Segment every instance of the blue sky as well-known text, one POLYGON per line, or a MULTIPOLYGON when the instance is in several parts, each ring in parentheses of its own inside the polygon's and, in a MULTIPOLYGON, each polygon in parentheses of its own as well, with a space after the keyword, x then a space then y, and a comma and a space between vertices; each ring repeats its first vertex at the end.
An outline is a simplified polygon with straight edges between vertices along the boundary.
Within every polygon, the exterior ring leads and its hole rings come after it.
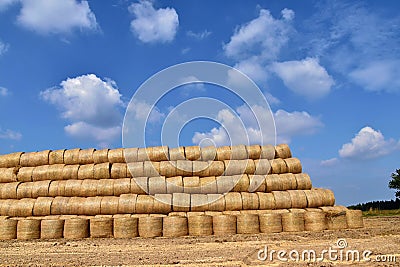
MULTIPOLYGON (((127 104, 137 88, 151 76, 167 67, 188 61, 201 60, 220 62, 237 68, 254 80, 269 101, 275 119, 278 142, 288 142, 295 156, 301 159, 305 172, 310 173, 314 186, 334 189, 338 204, 350 204, 372 200, 391 199, 395 194, 386 187, 392 172, 399 167, 400 139, 397 107, 400 92, 400 21, 398 1, 273 1, 230 1, 228 5, 223 1, 146 1, 0 0, 0 153, 79 147, 120 147, 122 122, 127 104)), ((193 97, 214 97, 231 105, 240 119, 246 121, 245 113, 240 113, 240 100, 214 86, 192 86, 179 88, 158 104, 154 120, 161 123, 173 106, 193 97)), ((210 138, 219 145, 225 144, 226 140, 219 125, 210 121, 189 123, 180 136, 181 145, 191 145, 204 137, 210 138)), ((214 116, 223 124, 229 122, 223 111, 214 116)))

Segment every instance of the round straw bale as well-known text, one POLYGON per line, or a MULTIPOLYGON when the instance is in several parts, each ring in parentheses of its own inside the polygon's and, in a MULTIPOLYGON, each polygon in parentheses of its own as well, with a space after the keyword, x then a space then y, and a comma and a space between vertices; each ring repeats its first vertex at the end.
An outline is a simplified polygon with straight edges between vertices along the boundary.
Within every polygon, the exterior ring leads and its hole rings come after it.
POLYGON ((266 191, 265 176, 266 175, 249 175, 249 188, 245 191, 252 192, 264 192, 266 191))
POLYGON ((143 177, 144 175, 144 162, 132 162, 127 164, 128 169, 127 170, 129 174, 130 172, 130 176, 135 177, 143 177))
POLYGON ((247 150, 245 145, 236 145, 231 147, 231 159, 234 160, 241 160, 248 159, 248 157, 247 150))
POLYGON ((201 160, 204 161, 214 161, 216 159, 217 155, 217 151, 216 147, 212 146, 207 146, 209 147, 202 147, 200 148, 201 152, 201 160))
POLYGON ((109 149, 103 149, 101 150, 95 150, 93 154, 93 163, 95 164, 104 163, 108 162, 108 155, 109 149))
POLYGON ((17 227, 17 239, 20 240, 24 240, 39 239, 40 237, 40 226, 41 222, 40 220, 32 219, 20 219, 22 220, 18 220, 17 227))
POLYGON ((49 180, 47 181, 43 181, 33 182, 32 191, 32 198, 45 197, 49 196, 49 189, 51 181, 49 180))
POLYGON ((237 230, 237 221, 236 216, 232 215, 217 215, 212 217, 213 221, 213 231, 214 235, 219 235, 217 236, 225 235, 229 235, 236 234, 237 230))
POLYGON ((275 208, 278 209, 286 209, 291 208, 291 201, 290 194, 286 191, 273 191, 272 193, 274 197, 275 201, 275 208))
POLYGON ((261 150, 260 159, 266 159, 270 160, 275 158, 275 147, 272 145, 263 145, 265 146, 261 146, 261 150))
POLYGON ((333 207, 320 207, 320 209, 324 212, 327 219, 327 226, 328 230, 336 230, 345 229, 348 227, 347 222, 346 214, 347 210, 348 209, 342 206, 335 206, 333 207))
POLYGON ((33 171, 35 167, 23 167, 19 169, 17 175, 17 181, 24 182, 30 182, 32 181, 32 177, 33 171))
POLYGON ((271 172, 271 165, 270 160, 266 159, 260 159, 258 160, 254 160, 255 170, 254 174, 260 175, 264 175, 272 173, 271 172))
POLYGON ((110 179, 100 179, 102 180, 98 180, 97 189, 97 196, 113 196, 114 192, 114 184, 116 180, 110 179))
POLYGON ((71 197, 76 196, 80 196, 81 186, 83 181, 81 180, 67 180, 65 186, 65 196, 71 197))
POLYGON ((213 233, 213 223, 212 216, 206 215, 202 215, 198 216, 188 216, 188 234, 191 236, 203 236, 212 235, 213 233))
POLYGON ((256 193, 242 192, 241 191, 242 205, 242 209, 245 210, 255 210, 259 209, 259 199, 257 194, 256 193))
POLYGON ((160 162, 156 162, 146 161, 144 164, 143 168, 144 176, 149 177, 153 177, 160 176, 160 162))
POLYGON ((183 177, 184 194, 185 193, 194 194, 198 194, 201 193, 200 182, 200 178, 197 176, 193 176, 189 177, 183 177))
POLYGON ((111 167, 111 178, 114 179, 124 178, 128 177, 128 173, 127 164, 125 163, 113 163, 111 167))
POLYGON ((154 207, 154 197, 149 195, 138 195, 136 199, 135 210, 136 208, 136 213, 141 214, 148 214, 153 213, 154 207))
POLYGON ((131 179, 131 193, 138 194, 146 194, 148 191, 149 193, 148 182, 149 178, 147 177, 137 177, 131 179))
POLYGON ((80 150, 79 153, 79 164, 82 165, 90 164, 94 164, 94 153, 95 149, 94 148, 90 148, 88 149, 80 150))
POLYGON ((357 228, 363 228, 364 226, 362 215, 362 211, 360 210, 354 210, 348 209, 346 212, 346 217, 348 228, 352 229, 357 228))
POLYGON ((167 214, 171 212, 172 210, 172 194, 155 194, 154 199, 154 204, 153 209, 154 213, 161 214, 167 214))
POLYGON ((191 206, 190 210, 194 212, 203 212, 207 210, 209 205, 208 200, 208 198, 206 194, 192 194, 191 197, 191 206))
POLYGON ((260 227, 260 232, 263 233, 277 233, 282 232, 282 215, 278 213, 265 213, 259 215, 260 227))
POLYGON ((231 147, 229 146, 221 146, 223 147, 219 147, 216 149, 217 155, 217 160, 220 161, 230 160, 231 158, 231 147))
MULTIPOLYGON (((20 200, 12 199, 8 199, 3 205, 2 211, 2 215, 5 216, 18 217, 21 212, 20 210, 23 208, 20 202, 20 200)), ((31 214, 27 216, 31 216, 33 214, 31 214)))
POLYGON ((83 202, 83 206, 82 213, 85 215, 97 215, 101 214, 101 205, 102 197, 94 196, 96 197, 89 197, 85 198, 83 202))
POLYGON ((185 158, 188 160, 193 161, 200 160, 201 156, 201 151, 199 146, 186 146, 188 147, 184 147, 185 153, 185 158))
POLYGON ((177 175, 180 176, 192 176, 193 174, 193 162, 186 160, 178 160, 177 163, 176 167, 177 175))
POLYGON ((286 164, 284 160, 280 158, 275 158, 277 159, 270 160, 271 168, 271 173, 274 174, 278 174, 287 173, 287 168, 286 164))
POLYGON ((130 238, 137 237, 138 235, 138 218, 132 217, 117 217, 119 218, 114 218, 113 225, 113 232, 114 238, 130 238))
POLYGON ((170 161, 185 160, 185 148, 183 147, 179 147, 175 148, 170 148, 169 151, 169 157, 170 161))
POLYGON ((224 175, 231 175, 250 174, 254 174, 255 170, 255 165, 253 160, 249 159, 250 160, 225 160, 224 162, 225 166, 225 170, 224 175))
POLYGON ((64 164, 64 154, 66 150, 64 149, 60 150, 51 151, 49 155, 49 163, 50 165, 57 164, 64 164))
MULTIPOLYGON (((17 187, 17 197, 15 197, 19 199, 26 198, 31 198, 32 196, 33 182, 28 182, 24 183, 20 183, 17 187)), ((15 193, 13 192, 15 191, 11 190, 7 193, 11 194, 7 196, 12 196, 10 195, 15 193)), ((3 192, 3 197, 1 198, 5 198, 3 192)), ((12 197, 8 197, 6 198, 10 198, 12 197)))
POLYGON ((310 211, 306 211, 305 215, 304 213, 305 225, 305 230, 308 231, 322 231, 327 229, 327 223, 325 215, 323 212, 310 211))
POLYGON ((120 148, 116 149, 112 149, 108 151, 108 162, 111 163, 125 163, 124 150, 123 148, 120 148))
POLYGON ((138 148, 125 148, 124 151, 124 155, 126 163, 135 162, 139 161, 138 160, 138 148))
POLYGON ((275 158, 279 158, 284 159, 293 157, 292 156, 291 151, 288 145, 286 144, 280 144, 276 146, 275 147, 275 158))
POLYGON ((174 193, 172 197, 172 207, 173 211, 176 211, 181 212, 179 211, 185 212, 190 211, 190 194, 184 193, 174 193))
POLYGON ((150 157, 151 149, 150 147, 148 148, 138 148, 136 156, 137 160, 135 160, 139 162, 150 161, 150 157))
POLYGON ((300 190, 288 190, 287 192, 289 193, 291 200, 291 204, 292 208, 306 208, 307 206, 307 199, 305 194, 304 191, 300 190))
POLYGON ((285 190, 295 190, 297 186, 297 182, 294 174, 290 173, 284 173, 279 175, 279 179, 281 180, 282 185, 282 189, 285 190))
POLYGON ((256 214, 241 214, 236 216, 237 218, 237 233, 240 234, 255 234, 260 232, 259 225, 259 216, 256 214))
POLYGON ((249 177, 247 174, 244 174, 240 175, 236 175, 232 176, 234 187, 232 191, 237 192, 248 192, 250 183, 249 177))
POLYGON ((112 237, 113 235, 113 218, 101 217, 93 217, 95 218, 90 218, 90 237, 95 238, 105 238, 112 237))
POLYGON ((249 145, 251 146, 246 146, 248 157, 250 159, 257 160, 255 159, 260 159, 261 153, 261 149, 260 145, 249 145))
POLYGON ((305 173, 298 173, 300 174, 295 174, 296 181, 297 183, 297 188, 295 189, 302 190, 308 190, 312 188, 312 183, 309 175, 305 173))
POLYGON ((162 176, 169 177, 173 177, 177 175, 177 165, 176 161, 161 161, 160 164, 159 170, 159 174, 162 176))
POLYGON ((219 194, 223 194, 229 192, 234 188, 235 184, 232 176, 218 176, 220 177, 216 177, 217 190, 219 194))
POLYGON ((329 189, 317 188, 319 189, 316 189, 320 194, 321 195, 323 200, 322 202, 322 206, 333 206, 335 203, 335 197, 333 191, 329 189))
POLYGON ((55 239, 62 238, 63 236, 64 224, 64 220, 60 219, 43 219, 45 220, 41 220, 40 237, 42 239, 55 239))
POLYGON ((49 174, 48 169, 49 171, 49 165, 41 165, 43 166, 38 166, 34 168, 32 175, 32 181, 40 181, 49 180, 49 174))
POLYGON ((221 212, 225 210, 226 210, 225 198, 224 195, 220 194, 207 194, 208 210, 211 211, 217 211, 221 212))
POLYGON ((122 214, 125 213, 132 214, 136 212, 135 206, 136 204, 137 199, 137 195, 135 194, 121 194, 119 198, 118 209, 118 213, 122 214))
POLYGON ((66 165, 63 167, 62 174, 62 179, 65 180, 78 179, 78 173, 80 166, 81 165, 66 165))
POLYGON ((286 232, 299 232, 304 231, 305 227, 304 217, 304 213, 302 212, 290 212, 286 213, 282 213, 282 223, 283 231, 286 232))
POLYGON ((287 168, 287 172, 297 174, 302 172, 302 166, 300 160, 296 158, 288 158, 283 160, 285 161, 287 168))
POLYGON ((0 215, 4 216, 8 216, 9 215, 9 211, 12 206, 16 205, 17 201, 18 200, 12 199, 8 199, 4 200, 1 200, 2 203, 0 207, 0 215))
POLYGON ((200 193, 205 194, 214 194, 218 193, 217 183, 216 178, 215 176, 212 176, 208 177, 202 177, 200 180, 200 193))
POLYGON ((319 192, 315 190, 303 190, 304 194, 305 193, 307 200, 307 207, 310 208, 317 208, 322 206, 323 202, 323 200, 321 194, 317 193, 319 192))
POLYGON ((111 196, 104 196, 101 201, 101 208, 100 213, 104 215, 107 214, 113 215, 114 214, 118 214, 118 207, 119 197, 111 196))
POLYGON ((131 179, 129 178, 125 178, 123 179, 118 179, 114 180, 114 187, 113 191, 114 196, 119 196, 123 194, 127 194, 130 193, 131 185, 131 179))
POLYGON ((69 239, 80 239, 89 237, 89 220, 85 218, 77 217, 73 218, 65 219, 64 225, 64 229, 63 234, 64 234, 64 238, 69 239))
POLYGON ((259 209, 262 210, 270 210, 275 209, 275 199, 273 194, 271 193, 265 193, 257 192, 256 194, 258 195, 259 203, 259 209))
POLYGON ((52 150, 43 150, 45 151, 41 151, 30 153, 26 153, 21 155, 21 161, 24 157, 24 155, 28 155, 29 154, 28 158, 29 162, 28 165, 24 165, 20 161, 22 167, 23 166, 28 166, 28 167, 45 165, 49 165, 49 155, 51 151, 52 150))
POLYGON ((187 217, 181 216, 169 216, 163 218, 163 236, 166 237, 175 237, 184 236, 188 235, 188 221, 187 217))
POLYGON ((17 225, 18 221, 13 219, 3 219, 1 220, 0 221, 0 240, 9 240, 16 239, 17 237, 17 225))
POLYGON ((209 166, 209 176, 218 176, 223 175, 225 170, 225 166, 223 161, 210 161, 208 162, 209 166))
POLYGON ((84 211, 85 202, 86 198, 76 197, 70 197, 66 208, 67 214, 72 215, 84 215, 84 211))
MULTIPOLYGON (((102 163, 98 164, 95 164, 93 170, 94 175, 94 179, 108 179, 110 178, 111 168, 111 164, 109 163, 102 163)), ((124 178, 126 177, 122 177, 120 178, 124 178)), ((82 169, 82 166, 81 167, 82 169)))
POLYGON ((242 197, 241 193, 237 192, 229 192, 224 195, 225 205, 225 209, 222 210, 231 211, 239 210, 243 209, 243 204, 242 197))
MULTIPOLYGON (((0 198, 3 199, 15 199, 19 198, 18 195, 18 187, 22 184, 19 182, 15 182, 11 183, 1 184, 0 189, 0 198)), ((29 195, 29 192, 25 192, 24 189, 22 193, 20 189, 20 195, 19 193, 20 198, 26 197, 26 195, 29 195)))
POLYGON ((48 176, 49 180, 63 180, 63 169, 65 165, 63 164, 53 164, 48 166, 48 176))
POLYGON ((210 176, 210 171, 209 164, 210 166, 209 162, 203 161, 194 161, 192 166, 193 170, 193 175, 201 177, 205 177, 210 176))
POLYGON ((22 156, 23 152, 16 152, 16 153, 1 155, 0 156, 0 168, 6 168, 15 167, 21 165, 20 162, 21 154, 22 156))
POLYGON ((49 190, 49 196, 55 197, 58 196, 65 196, 65 188, 67 180, 64 180, 60 181, 53 181, 50 183, 49 190), (52 185, 53 183, 53 187, 52 185))
POLYGON ((36 216, 46 216, 51 214, 51 206, 54 198, 50 197, 38 197, 35 202, 34 204, 33 211, 33 215, 36 216))
POLYGON ((67 197, 58 196, 54 198, 51 205, 51 215, 58 215, 67 214, 67 206, 69 199, 68 197, 67 197))
POLYGON ((85 181, 84 179, 81 185, 80 192, 79 196, 84 197, 93 197, 97 195, 97 188, 99 183, 98 180, 90 179, 86 179, 85 181))
POLYGON ((64 164, 69 165, 78 165, 79 163, 79 153, 81 149, 77 148, 73 149, 70 149, 65 151, 64 154, 64 164))
POLYGON ((151 237, 157 237, 162 236, 163 226, 163 217, 159 217, 148 216, 144 217, 139 217, 138 222, 138 233, 140 237, 150 238, 151 237))
POLYGON ((94 179, 94 164, 85 164, 87 165, 83 165, 79 166, 78 174, 78 178, 79 180, 90 179, 94 179))
POLYGON ((268 174, 270 175, 266 175, 265 178, 266 192, 278 191, 282 191, 284 187, 283 182, 278 174, 268 174))
POLYGON ((0 168, 0 183, 7 183, 16 182, 17 180, 17 175, 19 168, 20 167, 12 167, 10 168, 0 168))
POLYGON ((183 193, 183 178, 180 176, 174 176, 176 177, 172 177, 166 178, 166 189, 168 194, 177 193, 183 193))

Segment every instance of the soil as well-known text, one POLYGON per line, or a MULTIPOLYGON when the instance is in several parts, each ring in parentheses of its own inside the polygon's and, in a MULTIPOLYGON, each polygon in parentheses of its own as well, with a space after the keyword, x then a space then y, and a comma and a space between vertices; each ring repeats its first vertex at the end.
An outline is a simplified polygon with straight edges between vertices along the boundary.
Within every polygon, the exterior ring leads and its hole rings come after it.
POLYGON ((255 266, 259 265, 280 266, 341 266, 345 265, 370 266, 400 266, 400 217, 373 217, 364 219, 365 228, 360 229, 333 231, 267 234, 245 235, 167 238, 101 239, 68 240, 64 239, 50 240, 21 241, 17 240, 0 242, 0 266, 141 266, 166 265, 189 266, 255 266), (370 261, 357 261, 347 260, 344 255, 341 260, 335 260, 335 255, 340 255, 341 250, 345 256, 349 250, 358 250, 361 258, 363 252, 367 250, 371 251, 370 261), (330 259, 328 254, 324 254, 324 260, 318 262, 301 259, 301 255, 304 250, 315 250, 319 259, 322 250, 328 250, 329 248, 337 250, 330 259), (275 252, 272 262, 269 258, 262 260, 258 259, 258 253, 262 258, 265 246, 269 257, 271 250, 282 250, 288 252, 280 258, 287 258, 288 262, 279 261, 275 252), (379 255, 383 255, 393 262, 377 262, 379 255), (347 242, 347 247, 337 248, 337 242, 340 238, 343 243, 347 242), (299 261, 293 261, 297 258, 296 251, 300 253, 299 261), (293 259, 289 259, 288 253, 293 250, 297 250, 290 253, 293 259))

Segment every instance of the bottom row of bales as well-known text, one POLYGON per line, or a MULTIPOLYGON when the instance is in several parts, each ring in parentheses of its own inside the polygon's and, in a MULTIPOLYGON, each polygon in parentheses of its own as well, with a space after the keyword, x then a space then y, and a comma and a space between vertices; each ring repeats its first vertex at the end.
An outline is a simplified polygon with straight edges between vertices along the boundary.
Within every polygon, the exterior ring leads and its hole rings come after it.
POLYGON ((68 239, 95 238, 109 238, 160 237, 197 236, 268 233, 312 231, 334 230, 363 227, 362 212, 358 210, 349 210, 344 207, 337 206, 335 207, 323 207, 319 209, 298 209, 266 211, 256 211, 205 212, 172 213, 167 216, 156 214, 100 216, 89 217, 85 216, 48 216, 40 218, 33 217, 21 218, 12 218, 4 217, 0 219, 0 240, 18 239, 22 240, 39 239, 51 239, 64 238, 68 239))

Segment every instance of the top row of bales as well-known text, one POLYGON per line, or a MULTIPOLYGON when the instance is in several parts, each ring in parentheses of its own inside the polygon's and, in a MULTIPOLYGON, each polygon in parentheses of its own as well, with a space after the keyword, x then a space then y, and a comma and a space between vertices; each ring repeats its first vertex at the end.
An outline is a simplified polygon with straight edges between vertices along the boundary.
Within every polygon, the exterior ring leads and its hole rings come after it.
POLYGON ((80 164, 117 163, 123 163, 149 161, 157 162, 164 161, 187 160, 194 161, 198 160, 203 161, 215 160, 220 161, 228 160, 259 159, 290 158, 292 155, 288 144, 281 144, 276 146, 270 145, 261 146, 259 145, 253 145, 247 146, 243 145, 215 147, 212 146, 208 147, 190 146, 186 147, 170 148, 165 146, 142 148, 131 148, 107 149, 97 150, 93 148, 89 149, 52 150, 48 150, 28 153, 20 152, 4 155, 0 155, 0 168, 23 167, 33 167, 45 165, 61 164, 72 165, 80 164))

